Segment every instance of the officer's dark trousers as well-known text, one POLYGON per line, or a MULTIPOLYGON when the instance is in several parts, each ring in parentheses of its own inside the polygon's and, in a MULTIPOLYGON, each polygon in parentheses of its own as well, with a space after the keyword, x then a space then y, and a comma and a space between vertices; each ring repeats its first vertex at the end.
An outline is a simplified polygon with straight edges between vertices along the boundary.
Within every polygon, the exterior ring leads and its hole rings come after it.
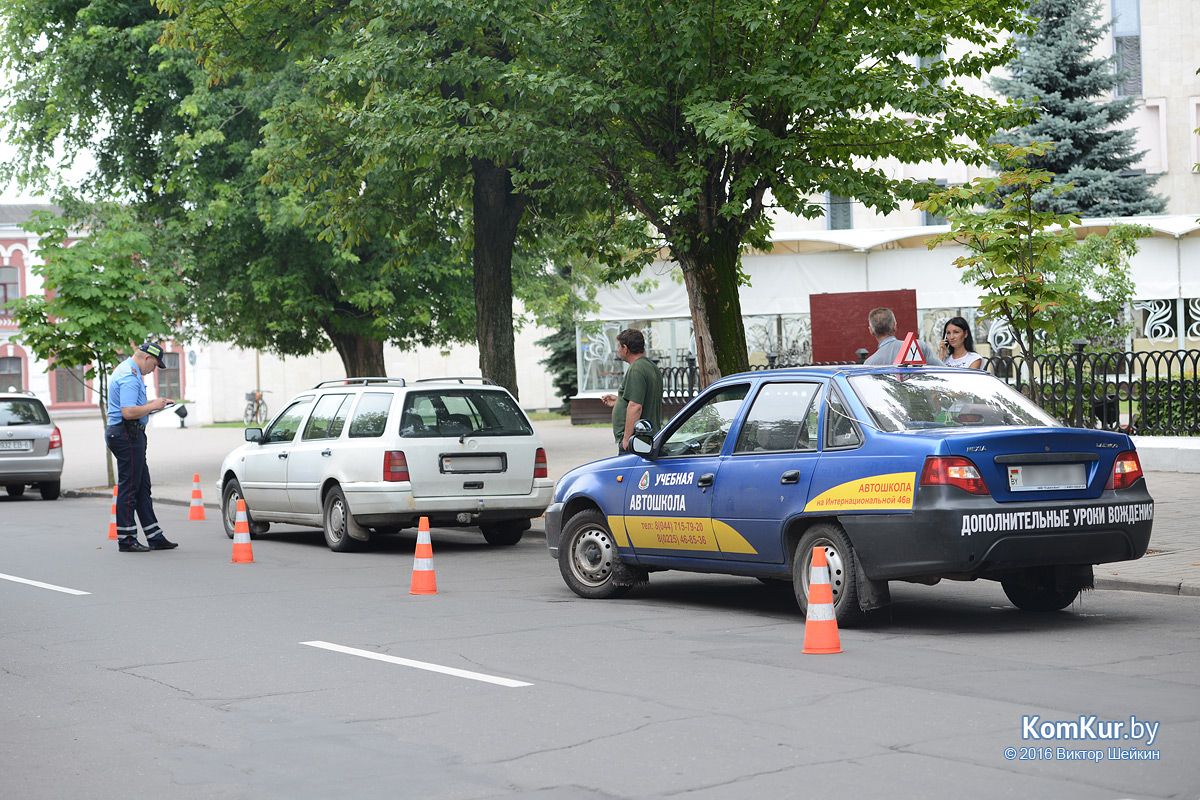
POLYGON ((138 520, 147 538, 161 533, 152 505, 150 476, 146 463, 146 435, 140 422, 128 425, 111 425, 106 428, 105 437, 106 445, 117 461, 118 487, 116 502, 116 522, 118 537, 123 538, 136 538, 138 520))

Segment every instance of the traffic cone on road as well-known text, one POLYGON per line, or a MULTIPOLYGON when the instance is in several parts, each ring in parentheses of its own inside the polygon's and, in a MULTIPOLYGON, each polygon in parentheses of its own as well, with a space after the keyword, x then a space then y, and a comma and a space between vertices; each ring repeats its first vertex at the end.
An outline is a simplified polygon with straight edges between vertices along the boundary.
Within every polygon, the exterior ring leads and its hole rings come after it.
POLYGON ((418 595, 437 594, 436 577, 435 575, 428 517, 422 516, 419 522, 418 539, 416 544, 410 594, 418 595))
POLYGON ((837 625, 828 565, 823 546, 814 546, 810 574, 803 654, 833 654, 842 652, 837 625))
POLYGON ((253 563, 254 561, 244 499, 238 499, 237 504, 235 522, 235 529, 232 554, 232 563, 253 563))
POLYGON ((205 515, 200 484, 200 478, 198 473, 194 473, 193 484, 190 503, 188 520, 191 521, 197 520, 202 521, 206 520, 205 515))
POLYGON ((116 518, 116 504, 118 491, 118 487, 114 485, 112 502, 110 510, 110 516, 108 532, 108 540, 118 540, 118 536, 116 518))

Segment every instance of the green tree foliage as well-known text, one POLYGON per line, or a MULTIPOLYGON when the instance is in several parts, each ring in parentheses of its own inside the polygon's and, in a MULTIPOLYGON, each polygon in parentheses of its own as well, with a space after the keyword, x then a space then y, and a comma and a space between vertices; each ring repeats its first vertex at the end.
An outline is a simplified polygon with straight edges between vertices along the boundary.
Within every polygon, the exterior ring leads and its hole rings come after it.
POLYGON ((1037 19, 1036 30, 1018 37, 1019 54, 1009 67, 1011 77, 992 79, 992 87, 1005 95, 1041 109, 1036 121, 996 138, 1000 142, 1016 145, 1052 141, 1056 148, 1029 160, 1030 167, 1055 173, 1052 185, 1073 184, 1076 188, 1068 194, 1056 194, 1046 187, 1034 197, 1037 210, 1093 216, 1127 216, 1162 212, 1166 201, 1151 191, 1157 177, 1131 171, 1144 153, 1136 150, 1135 130, 1121 127, 1136 107, 1136 97, 1110 97, 1119 77, 1114 71, 1116 56, 1094 58, 1094 49, 1112 25, 1100 22, 1101 0, 1033 0, 1028 13, 1037 19))
POLYGON ((559 109, 555 123, 574 152, 626 208, 648 222, 680 268, 689 294, 703 384, 749 366, 738 289, 745 281, 739 256, 745 247, 769 248, 772 206, 814 219, 825 212, 813 195, 830 191, 885 213, 897 207, 899 197, 924 197, 930 188, 875 165, 884 160, 906 163, 954 161, 983 164, 985 142, 998 131, 1025 121, 1016 107, 971 93, 959 80, 979 76, 1011 60, 1015 52, 996 32, 1023 29, 1018 0, 902 0, 882 6, 863 0, 748 2, 610 0, 545 4, 544 14, 553 31, 544 53, 531 54, 530 85, 559 109), (964 55, 942 57, 952 42, 963 46, 964 55))
POLYGON ((1044 346, 1051 351, 1070 352, 1074 340, 1085 339, 1095 348, 1122 350, 1133 329, 1133 320, 1129 312, 1135 288, 1129 262, 1139 251, 1138 239, 1153 234, 1153 229, 1147 226, 1122 224, 1114 226, 1105 234, 1093 233, 1060 253, 1058 259, 1045 263, 1045 273, 1067 299, 1047 310, 1049 324, 1046 330, 1044 346))
POLYGON ((21 153, 6 174, 24 184, 54 185, 56 145, 67 160, 87 149, 98 164, 81 189, 83 196, 125 198, 148 234, 171 220, 188 242, 186 316, 191 334, 286 355, 303 355, 335 345, 349 375, 383 374, 383 342, 403 347, 471 338, 470 294, 462 289, 468 266, 436 235, 409 242, 390 235, 356 242, 305 223, 300 197, 290 189, 263 185, 267 166, 261 129, 266 111, 297 96, 299 82, 287 63, 248 82, 238 76, 213 87, 191 51, 158 44, 167 20, 147 0, 17 0, 0 23, 0 52, 15 80, 4 92, 12 104, 7 134, 21 153))
POLYGON ((947 216, 951 230, 930 239, 929 248, 949 242, 963 245, 968 252, 953 261, 963 271, 962 282, 981 287, 980 313, 991 318, 1004 320, 1011 327, 1023 357, 1030 357, 1039 334, 1053 332, 1056 321, 1050 310, 1079 303, 1080 297, 1046 275, 1046 264, 1059 262, 1062 252, 1075 244, 1075 237, 1067 228, 1080 222, 1077 216, 1036 210, 1035 197, 1040 190, 1058 194, 1071 190, 1069 185, 1052 185, 1053 174, 1027 166, 1029 157, 1043 155, 1051 146, 1044 143, 1034 143, 1025 147, 996 146, 994 153, 1003 170, 998 176, 980 177, 963 186, 948 188, 917 204, 919 209, 947 216), (998 202, 1002 205, 974 213, 973 209, 981 205, 998 202))
POLYGON ((278 54, 302 73, 302 90, 267 116, 271 181, 305 194, 306 214, 330 232, 354 242, 382 233, 406 241, 436 233, 452 244, 473 270, 474 312, 482 373, 516 392, 513 297, 546 294, 546 262, 566 251, 589 253, 609 263, 620 261, 614 244, 593 230, 612 236, 631 227, 626 219, 601 213, 606 196, 575 166, 560 140, 545 134, 557 109, 525 88, 526 41, 546 34, 531 12, 538 3, 399 1, 382 5, 320 2, 303 8, 281 1, 158 0, 161 7, 176 15, 170 37, 199 51, 213 81, 279 68, 267 56, 278 54), (514 282, 514 262, 525 266, 527 280, 514 282))
MULTIPOLYGON (((71 243, 76 234, 68 220, 45 211, 37 212, 29 227, 42 238, 39 253, 42 263, 30 268, 42 279, 44 292, 27 295, 5 304, 22 330, 15 339, 30 348, 38 358, 65 369, 84 368, 85 379, 98 381, 101 408, 107 405, 107 375, 139 342, 170 337, 179 327, 171 322, 182 289, 178 232, 166 229, 148 231, 126 207, 111 203, 97 205, 88 221, 90 235, 71 243)), ((109 458, 109 483, 113 482, 112 462, 109 458)))

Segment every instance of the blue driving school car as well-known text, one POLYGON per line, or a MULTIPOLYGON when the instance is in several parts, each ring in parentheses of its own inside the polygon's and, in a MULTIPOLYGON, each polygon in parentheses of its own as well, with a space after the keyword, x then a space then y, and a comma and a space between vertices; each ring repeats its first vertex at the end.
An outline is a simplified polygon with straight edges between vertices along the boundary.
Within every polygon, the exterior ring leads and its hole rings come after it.
POLYGON ((1155 509, 1132 440, 1121 433, 1066 427, 1000 379, 984 371, 924 366, 838 366, 773 370, 729 376, 708 387, 652 438, 645 432, 631 440, 632 453, 584 465, 562 477, 546 515, 548 548, 568 586, 581 597, 604 598, 624 594, 655 571, 669 569, 751 576, 767 582, 791 581, 799 607, 806 612, 811 555, 815 545, 823 547, 828 558, 837 620, 845 625, 890 602, 889 581, 998 580, 1015 607, 1031 611, 1062 610, 1093 583, 1092 565, 1140 558, 1147 549, 1155 509))

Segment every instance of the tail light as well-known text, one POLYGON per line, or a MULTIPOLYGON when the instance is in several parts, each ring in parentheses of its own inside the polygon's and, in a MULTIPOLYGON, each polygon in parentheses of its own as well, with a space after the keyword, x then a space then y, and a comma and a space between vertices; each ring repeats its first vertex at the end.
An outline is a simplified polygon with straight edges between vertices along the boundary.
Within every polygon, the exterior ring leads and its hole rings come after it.
POLYGON ((957 487, 971 494, 982 495, 991 494, 973 462, 966 458, 957 456, 931 456, 926 459, 920 482, 921 485, 949 485, 957 487))
POLYGON ((1136 451, 1124 451, 1118 455, 1115 461, 1112 473, 1109 478, 1105 488, 1119 490, 1128 488, 1144 475, 1136 451))
MULTIPOLYGON (((49 439, 49 450, 53 450, 62 447, 62 440, 59 428, 56 425, 49 439)), ((1140 473, 1140 467, 1139 469, 1139 475, 1140 473)))
POLYGON ((547 456, 544 448, 538 448, 535 455, 534 478, 548 478, 548 469, 547 456))
POLYGON ((384 455, 383 468, 384 482, 406 482, 410 480, 409 470, 404 453, 401 451, 386 451, 384 455))

